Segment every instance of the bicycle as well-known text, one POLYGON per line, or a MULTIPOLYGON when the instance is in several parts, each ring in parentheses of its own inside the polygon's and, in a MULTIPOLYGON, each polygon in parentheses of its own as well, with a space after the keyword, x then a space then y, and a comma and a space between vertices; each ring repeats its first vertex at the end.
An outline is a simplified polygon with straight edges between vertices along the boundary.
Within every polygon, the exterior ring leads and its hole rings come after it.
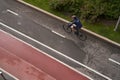
MULTIPOLYGON (((84 34, 82 34, 84 33, 79 30, 79 34, 77 35, 75 34, 79 39, 83 41, 85 41, 87 38, 88 37, 84 34)), ((64 28, 65 32, 70 33, 74 32, 75 33, 75 29, 73 32, 72 28, 67 25, 63 25, 63 30, 64 28)))

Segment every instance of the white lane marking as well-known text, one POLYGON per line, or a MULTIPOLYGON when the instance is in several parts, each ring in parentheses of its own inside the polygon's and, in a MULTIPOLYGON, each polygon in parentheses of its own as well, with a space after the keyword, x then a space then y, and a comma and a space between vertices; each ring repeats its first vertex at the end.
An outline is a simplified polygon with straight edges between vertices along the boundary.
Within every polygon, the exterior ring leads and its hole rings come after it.
POLYGON ((119 65, 120 65, 120 63, 110 58, 109 57, 109 61, 111 61, 119 65))
POLYGON ((7 11, 17 16, 19 15, 19 14, 11 10, 7 9, 7 11))
MULTIPOLYGON (((41 72, 41 70, 32 64, 31 64, 20 57, 19 57, 14 54, 12 54, 8 51, 7 51, 9 54, 18 58, 22 61, 29 65, 33 67, 40 72, 41 72)), ((13 36, 12 35, 5 32, 1 30, 0 31, 1 31, 6 34, 7 34, 20 41, 21 41, 21 40, 13 36)), ((53 78, 54 78, 54 77, 48 74, 46 75, 48 75, 53 78)), ((6 51, 6 49, 2 48, 2 49, 6 51)), ((26 43, 22 41, 22 42, 26 44, 26 43)), ((42 71, 43 73, 45 72, 43 71, 42 71)), ((1 71, 1 67, 0 69, 1 71)), ((11 75, 11 77, 12 77, 12 76, 11 75)), ((15 78, 14 77, 14 79, 15 79, 15 78)), ((55 78, 55 80, 56 80, 56 79, 55 78)))
POLYGON ((0 72, 1 75, 3 73, 1 72, 0 72))
MULTIPOLYGON (((81 74, 91 80, 95 80, 93 79, 87 75, 81 72, 70 66, 66 64, 54 57, 39 49, 35 47, 30 44, 29 44, 22 40, 6 32, 2 30, 0 30, 1 31, 4 33, 5 33, 18 40, 24 43, 29 46, 42 53, 43 54, 44 54, 49 57, 53 59, 54 60, 55 60, 60 63, 67 67, 80 74, 81 76, 81 74)), ((39 69, 35 66, 31 64, 20 58, 22 60, 34 67, 39 71, 39 69)), ((17 57, 17 56, 16 55, 16 57, 17 57)))
POLYGON ((78 61, 75 60, 70 57, 69 57, 58 51, 54 49, 53 48, 46 45, 28 36, 12 28, 1 22, 0 21, 0 25, 1 25, 19 34, 37 43, 55 52, 61 55, 62 56, 63 56, 76 63, 88 69, 101 76, 109 80, 113 80, 112 79, 108 77, 97 71, 83 64, 78 61))
POLYGON ((53 30, 52 31, 52 32, 64 38, 66 37, 61 34, 53 30))
POLYGON ((2 71, 1 74, 3 72, 7 74, 16 80, 20 80, 8 72, 1 68, 0 69, 2 71))

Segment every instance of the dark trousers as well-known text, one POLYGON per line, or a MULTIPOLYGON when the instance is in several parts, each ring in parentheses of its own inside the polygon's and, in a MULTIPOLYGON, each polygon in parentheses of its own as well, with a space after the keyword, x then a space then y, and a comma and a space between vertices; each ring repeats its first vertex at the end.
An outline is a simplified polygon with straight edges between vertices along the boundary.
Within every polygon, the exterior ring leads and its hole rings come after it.
POLYGON ((79 33, 80 28, 78 27, 73 28, 76 30, 75 33, 78 37, 79 33))

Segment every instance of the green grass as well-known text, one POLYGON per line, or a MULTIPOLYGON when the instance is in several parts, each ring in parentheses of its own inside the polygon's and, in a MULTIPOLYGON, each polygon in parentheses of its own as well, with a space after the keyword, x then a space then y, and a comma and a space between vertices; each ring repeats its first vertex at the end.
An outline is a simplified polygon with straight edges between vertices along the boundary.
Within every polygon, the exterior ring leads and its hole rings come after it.
POLYGON ((68 20, 69 18, 66 16, 57 11, 51 9, 49 2, 52 0, 22 0, 29 3, 42 9, 47 11, 60 17, 68 20))
POLYGON ((88 29, 96 33, 108 38, 116 42, 120 43, 120 27, 116 30, 118 31, 114 31, 114 26, 107 26, 100 24, 94 24, 84 23, 86 29, 88 29))
MULTIPOLYGON (((116 42, 120 43, 120 25, 118 31, 115 32, 114 30, 113 32, 114 28, 115 25, 107 26, 100 23, 92 24, 84 22, 83 21, 83 26, 84 24, 85 28, 90 30, 96 33, 108 38, 116 42)), ((25 1, 40 8, 45 10, 56 15, 65 19, 70 20, 69 16, 64 15, 63 13, 59 12, 56 11, 51 9, 49 4, 50 3, 48 2, 52 0, 24 0, 25 1)))

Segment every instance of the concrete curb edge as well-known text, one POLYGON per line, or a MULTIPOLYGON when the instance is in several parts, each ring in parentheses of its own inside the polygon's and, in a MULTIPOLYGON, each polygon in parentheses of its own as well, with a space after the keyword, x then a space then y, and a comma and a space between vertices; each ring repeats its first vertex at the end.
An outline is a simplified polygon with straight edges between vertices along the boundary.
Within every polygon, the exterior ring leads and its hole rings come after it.
MULTIPOLYGON (((46 11, 35 6, 23 1, 24 0, 16 0, 19 2, 24 4, 37 10, 46 14, 55 18, 64 22, 68 23, 69 21, 66 20, 55 15, 46 11)), ((93 32, 84 28, 81 29, 88 33, 93 35, 103 40, 115 45, 119 47, 120 47, 120 44, 109 39, 100 35, 93 32)))

